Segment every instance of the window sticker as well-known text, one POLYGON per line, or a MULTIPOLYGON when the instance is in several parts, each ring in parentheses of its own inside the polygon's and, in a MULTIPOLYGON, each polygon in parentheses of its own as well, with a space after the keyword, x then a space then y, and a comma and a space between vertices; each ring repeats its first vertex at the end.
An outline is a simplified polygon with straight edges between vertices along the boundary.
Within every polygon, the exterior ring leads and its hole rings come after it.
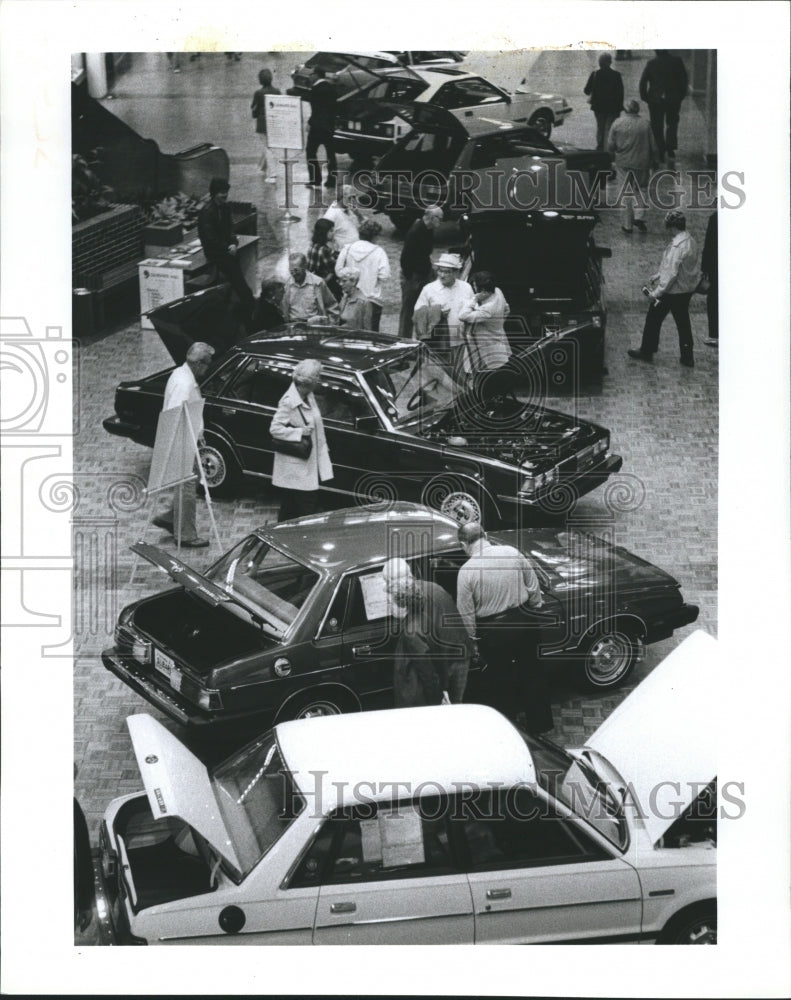
POLYGON ((382 861, 382 844, 379 826, 379 819, 360 820, 360 825, 363 859, 366 863, 371 862, 382 861))
POLYGON ((391 612, 391 603, 385 588, 384 579, 379 571, 378 572, 359 577, 367 622, 379 620, 388 616, 391 612))
POLYGON ((423 863, 425 859, 421 818, 416 806, 401 803, 394 813, 380 813, 378 817, 382 849, 382 860, 384 868, 423 863))

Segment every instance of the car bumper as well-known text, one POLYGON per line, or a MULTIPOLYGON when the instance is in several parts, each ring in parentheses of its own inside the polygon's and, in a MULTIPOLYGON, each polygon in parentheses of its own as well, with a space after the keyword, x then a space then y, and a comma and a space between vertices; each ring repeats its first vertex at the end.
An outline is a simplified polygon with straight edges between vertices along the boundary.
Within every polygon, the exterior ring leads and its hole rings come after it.
POLYGON ((610 455, 603 462, 593 466, 578 475, 568 475, 562 478, 555 484, 532 497, 521 495, 514 497, 499 495, 497 498, 503 517, 511 516, 515 518, 518 511, 533 510, 547 514, 562 512, 552 498, 552 490, 565 483, 572 487, 577 498, 583 496, 600 486, 613 474, 621 470, 623 459, 618 455, 610 455))
POLYGON ((102 424, 104 430, 112 435, 131 439, 137 443, 151 445, 150 436, 140 426, 131 422, 123 420, 119 417, 115 415, 104 420, 102 424))
POLYGON ((555 123, 554 121, 555 126, 562 125, 568 115, 573 111, 573 107, 563 107, 565 108, 555 109, 554 111, 555 123))
POLYGON ((676 629, 680 628, 693 623, 697 620, 699 613, 699 606, 685 603, 664 613, 660 617, 654 618, 647 623, 647 629, 645 639, 646 644, 653 643, 671 637, 676 629))

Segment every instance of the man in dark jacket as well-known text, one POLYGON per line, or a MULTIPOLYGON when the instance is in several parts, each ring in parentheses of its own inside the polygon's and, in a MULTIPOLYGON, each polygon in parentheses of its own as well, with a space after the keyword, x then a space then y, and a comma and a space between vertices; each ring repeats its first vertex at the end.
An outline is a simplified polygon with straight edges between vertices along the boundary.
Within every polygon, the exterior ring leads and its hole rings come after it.
POLYGON ((619 117, 623 108, 624 97, 623 81, 620 73, 611 69, 612 56, 604 52, 598 59, 599 69, 591 73, 583 92, 591 98, 589 102, 597 123, 597 150, 603 151, 613 122, 619 117))
POLYGON ((656 56, 647 63, 640 80, 639 88, 641 99, 648 104, 651 124, 660 160, 666 157, 670 160, 674 158, 678 143, 677 134, 681 103, 686 95, 688 88, 688 76, 683 62, 680 57, 674 56, 667 50, 656 50, 656 56))
POLYGON ((394 707, 405 707, 436 704, 442 702, 461 703, 466 686, 471 645, 453 599, 441 586, 432 582, 414 579, 407 561, 394 557, 383 566, 383 576, 387 593, 394 606, 403 612, 394 657, 394 707))
POLYGON ((407 232, 400 258, 402 299, 399 323, 399 337, 403 339, 411 339, 413 331, 412 319, 416 302, 422 289, 434 276, 431 258, 434 246, 434 233, 444 218, 442 211, 439 207, 431 207, 426 210, 421 218, 416 220, 407 232))
POLYGON ((309 176, 308 187, 321 187, 321 166, 317 158, 318 147, 324 146, 327 158, 327 174, 326 187, 335 187, 337 166, 334 148, 334 133, 336 113, 337 95, 334 85, 326 79, 324 71, 317 67, 316 72, 317 78, 310 91, 308 99, 311 109, 306 147, 306 154, 309 176))
POLYGON ((242 273, 237 254, 238 240, 233 230, 231 211, 227 204, 230 185, 226 179, 214 177, 210 182, 209 192, 211 201, 198 214, 198 234, 205 257, 230 283, 242 306, 246 325, 250 320, 254 305, 254 296, 242 273))

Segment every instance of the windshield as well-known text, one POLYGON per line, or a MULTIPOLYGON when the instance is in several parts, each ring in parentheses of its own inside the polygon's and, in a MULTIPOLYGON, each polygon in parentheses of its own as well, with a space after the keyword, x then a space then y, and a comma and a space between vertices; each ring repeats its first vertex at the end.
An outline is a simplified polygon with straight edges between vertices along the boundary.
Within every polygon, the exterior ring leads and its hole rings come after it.
POLYGON ((273 732, 269 732, 259 740, 220 765, 210 773, 211 784, 222 815, 227 832, 241 867, 240 876, 245 877, 281 836, 304 808, 304 799, 296 792, 291 776, 285 767, 273 732))
POLYGON ((459 397, 463 390, 432 352, 420 344, 415 352, 401 357, 373 371, 366 373, 365 377, 388 418, 395 427, 447 410, 459 397))
POLYGON ((629 842, 628 826, 623 813, 622 803, 616 796, 613 789, 596 770, 593 761, 583 758, 578 760, 546 740, 538 740, 523 734, 535 764, 538 780, 542 787, 553 796, 590 824, 620 850, 624 850, 629 842))
POLYGON ((253 534, 233 548, 205 574, 206 578, 242 603, 262 620, 264 629, 270 634, 281 638, 297 618, 299 611, 318 581, 318 574, 292 559, 253 534))

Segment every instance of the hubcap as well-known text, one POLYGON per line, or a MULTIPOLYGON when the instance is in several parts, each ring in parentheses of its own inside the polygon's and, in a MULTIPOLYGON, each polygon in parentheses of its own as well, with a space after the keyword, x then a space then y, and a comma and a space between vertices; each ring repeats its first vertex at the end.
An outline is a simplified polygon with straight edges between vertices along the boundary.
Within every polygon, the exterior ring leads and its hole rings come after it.
POLYGON ((209 488, 220 486, 224 482, 227 473, 226 464, 224 459, 217 449, 209 447, 205 447, 200 451, 202 465, 209 488))
POLYGON ((597 640, 591 649, 589 656, 588 673, 594 683, 601 684, 610 684, 619 678, 628 668, 631 658, 632 652, 630 643, 624 636, 610 635, 597 640))
POLYGON ((442 502, 440 508, 441 513, 451 517, 461 525, 481 521, 481 510, 479 504, 471 495, 464 493, 450 493, 442 502))
POLYGON ((297 718, 302 719, 321 717, 341 714, 341 710, 336 704, 329 702, 316 702, 307 706, 298 713, 297 718))
POLYGON ((716 945, 717 941, 717 934, 716 927, 711 921, 703 921, 694 925, 687 934, 686 943, 690 944, 709 945, 716 945))

